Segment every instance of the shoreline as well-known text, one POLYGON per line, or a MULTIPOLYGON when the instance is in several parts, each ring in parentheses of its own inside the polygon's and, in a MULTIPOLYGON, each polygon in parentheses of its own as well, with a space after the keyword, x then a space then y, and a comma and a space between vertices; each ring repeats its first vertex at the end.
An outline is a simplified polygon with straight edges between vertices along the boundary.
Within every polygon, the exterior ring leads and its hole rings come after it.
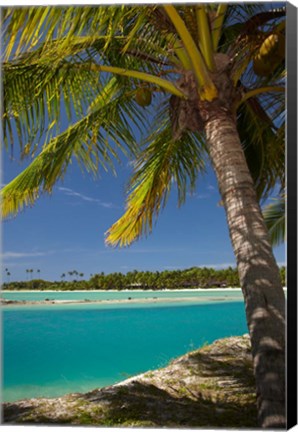
POLYGON ((241 288, 237 287, 233 288, 234 287, 228 287, 226 288, 199 288, 189 289, 185 288, 179 289, 164 289, 154 290, 150 289, 146 290, 139 289, 135 289, 127 290, 129 289, 119 290, 21 290, 23 289, 15 290, 1 290, 1 292, 6 293, 16 293, 21 292, 26 293, 24 292, 33 293, 52 293, 56 292, 67 293, 83 293, 85 292, 90 293, 90 292, 94 293, 98 292, 102 293, 125 292, 129 293, 140 292, 183 292, 188 291, 186 292, 215 291, 241 291, 241 288))
MULTIPOLYGON (((153 303, 178 303, 189 302, 200 303, 205 301, 207 299, 195 297, 164 298, 160 298, 154 297, 152 298, 135 298, 107 300, 55 300, 56 299, 50 300, 30 301, 24 300, 15 300, 1 299, 0 306, 30 306, 53 305, 59 305, 82 304, 90 304, 88 305, 98 304, 102 305, 109 304, 131 304, 144 303, 148 304, 153 303)), ((227 299, 221 297, 219 298, 211 299, 211 301, 216 302, 221 302, 227 299)))
MULTIPOLYGON (((0 290, 0 296, 2 292, 3 294, 7 293, 11 294, 16 293, 58 293, 115 293, 125 292, 126 293, 136 293, 140 292, 144 293, 149 292, 147 293, 170 292, 206 292, 210 291, 211 292, 218 291, 225 292, 242 291, 242 289, 238 287, 232 288, 234 287, 228 287, 226 288, 209 288, 179 289, 175 289, 145 290, 140 290, 142 289, 134 290, 0 290)), ((283 290, 287 291, 287 287, 283 287, 283 290)))

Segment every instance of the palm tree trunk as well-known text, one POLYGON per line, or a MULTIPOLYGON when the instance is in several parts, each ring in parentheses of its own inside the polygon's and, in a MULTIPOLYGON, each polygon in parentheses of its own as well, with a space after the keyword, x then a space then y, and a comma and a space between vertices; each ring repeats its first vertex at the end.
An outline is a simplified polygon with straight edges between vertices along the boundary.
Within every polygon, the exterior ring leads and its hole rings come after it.
POLYGON ((205 124, 205 129, 210 155, 216 174, 227 217, 230 236, 237 262, 240 281, 244 297, 247 320, 251 340, 256 382, 259 426, 269 428, 286 428, 285 411, 285 298, 280 279, 279 272, 272 250, 267 231, 256 195, 250 173, 248 169, 234 120, 223 110, 218 109, 217 113, 213 113, 205 124))

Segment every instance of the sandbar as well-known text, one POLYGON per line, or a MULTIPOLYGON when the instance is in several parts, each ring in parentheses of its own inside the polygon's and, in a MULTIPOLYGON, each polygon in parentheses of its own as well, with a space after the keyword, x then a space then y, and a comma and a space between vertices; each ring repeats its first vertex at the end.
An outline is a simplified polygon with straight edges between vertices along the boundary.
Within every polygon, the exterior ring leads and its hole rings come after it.
POLYGON ((18 300, 0 299, 0 304, 3 306, 28 306, 51 305, 59 305, 82 304, 99 304, 103 305, 108 304, 146 303, 170 303, 191 302, 195 302, 199 303, 203 301, 218 301, 233 300, 227 296, 225 297, 221 297, 211 298, 207 300, 206 298, 194 297, 165 298, 161 298, 155 297, 151 298, 129 298, 125 299, 103 300, 91 300, 87 299, 81 300, 68 300, 52 299, 36 301, 18 300))

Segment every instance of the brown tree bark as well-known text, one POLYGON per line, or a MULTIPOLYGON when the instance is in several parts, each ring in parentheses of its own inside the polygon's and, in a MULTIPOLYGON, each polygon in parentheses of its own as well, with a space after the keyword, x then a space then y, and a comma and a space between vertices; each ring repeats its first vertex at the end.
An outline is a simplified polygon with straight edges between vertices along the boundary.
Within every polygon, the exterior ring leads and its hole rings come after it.
POLYGON ((266 428, 286 428, 285 401, 285 298, 280 279, 279 270, 274 257, 266 228, 250 174, 241 145, 235 121, 229 113, 221 106, 217 104, 210 110, 206 117, 205 129, 210 155, 217 178, 226 213, 230 236, 237 261, 238 270, 245 303, 247 321, 251 340, 256 382, 257 400, 260 426, 266 428))

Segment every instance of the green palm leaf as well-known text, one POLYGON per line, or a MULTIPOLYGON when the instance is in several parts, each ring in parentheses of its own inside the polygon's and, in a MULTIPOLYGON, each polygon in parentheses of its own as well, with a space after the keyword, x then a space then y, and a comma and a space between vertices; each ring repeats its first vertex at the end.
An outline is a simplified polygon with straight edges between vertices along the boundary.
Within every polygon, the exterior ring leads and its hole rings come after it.
POLYGON ((64 103, 64 108, 69 120, 75 117, 82 117, 93 99, 100 91, 100 85, 98 79, 98 74, 88 70, 79 70, 70 63, 64 62, 55 68, 50 64, 3 64, 3 132, 6 145, 13 144, 13 138, 7 132, 15 126, 18 133, 18 140, 22 149, 25 145, 29 145, 39 141, 43 132, 51 126, 60 124, 61 108, 61 99, 64 103))
POLYGON ((184 134, 180 140, 173 140, 171 126, 167 120, 148 138, 148 144, 137 159, 134 165, 134 173, 129 185, 129 195, 127 201, 127 209, 123 216, 109 229, 106 241, 109 245, 118 245, 123 246, 128 245, 142 235, 151 232, 154 220, 166 203, 173 185, 177 185, 179 205, 184 202, 188 188, 193 192, 198 174, 204 172, 207 153, 203 140, 195 135, 190 133, 184 134))
POLYGON ((246 158, 255 186, 259 200, 264 200, 273 190, 276 183, 279 182, 284 186, 285 178, 285 157, 284 134, 284 122, 277 129, 275 120, 273 116, 269 116, 257 98, 252 98, 244 103, 239 109, 237 123, 239 133, 244 150, 246 158))
POLYGON ((268 229, 272 245, 276 246, 285 241, 285 231, 286 233, 285 224, 285 195, 286 194, 282 193, 279 198, 275 198, 273 203, 266 206, 263 211, 264 218, 268 229))
POLYGON ((132 105, 127 96, 119 87, 116 79, 112 78, 107 84, 104 90, 92 108, 91 113, 46 144, 41 152, 25 170, 1 190, 2 212, 4 217, 14 214, 26 205, 32 205, 41 192, 51 192, 56 181, 63 176, 73 157, 88 171, 96 173, 100 164, 105 170, 108 164, 113 169, 113 158, 117 158, 117 153, 120 149, 125 152, 135 153, 135 140, 124 118, 125 114, 124 108, 126 104, 126 112, 134 111, 132 105), (126 100, 121 105, 122 111, 117 107, 122 97, 126 100), (114 141, 116 146, 111 145, 114 141))
POLYGON ((52 44, 53 38, 61 42, 60 46, 62 50, 67 50, 72 38, 76 36, 85 36, 86 33, 95 37, 105 34, 113 35, 122 24, 127 22, 135 16, 134 10, 132 8, 125 6, 100 7, 96 6, 76 6, 48 7, 38 6, 40 7, 8 8, 3 8, 2 21, 2 29, 5 48, 4 53, 4 61, 7 61, 13 57, 18 56, 23 52, 32 52, 42 40, 44 45, 52 44))

